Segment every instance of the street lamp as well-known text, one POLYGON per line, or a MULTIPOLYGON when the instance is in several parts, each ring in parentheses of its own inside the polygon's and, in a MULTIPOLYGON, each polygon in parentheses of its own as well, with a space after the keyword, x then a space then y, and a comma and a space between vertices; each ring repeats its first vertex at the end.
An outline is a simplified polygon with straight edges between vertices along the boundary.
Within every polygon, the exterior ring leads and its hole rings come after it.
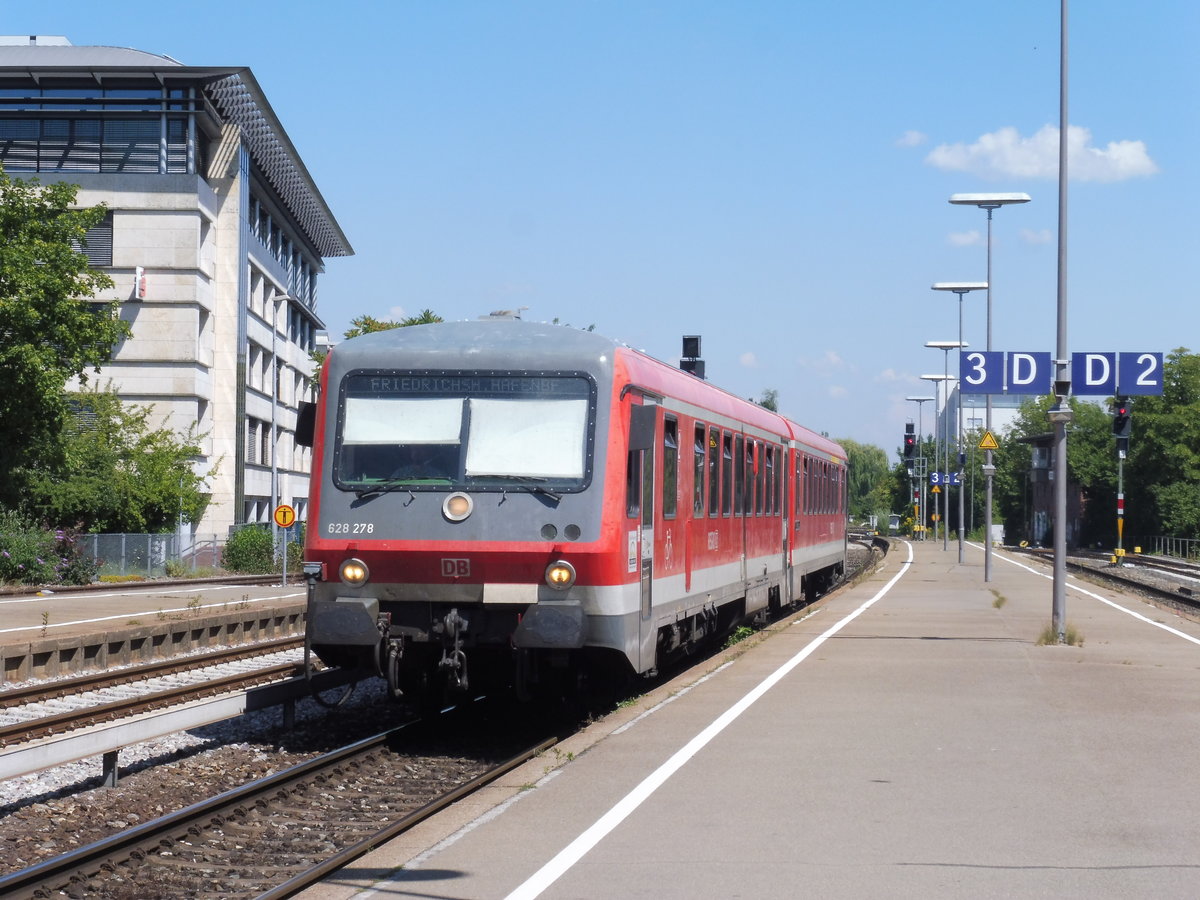
POLYGON ((917 477, 920 485, 919 494, 919 509, 920 541, 925 539, 925 529, 927 515, 926 498, 926 492, 927 470, 924 464, 923 449, 923 404, 927 402, 936 401, 936 397, 920 396, 908 396, 905 400, 918 403, 918 448, 919 452, 917 458, 918 467, 917 477))
MULTIPOLYGON (((962 435, 962 386, 960 380, 958 392, 956 437, 958 449, 958 463, 960 478, 958 496, 959 506, 958 539, 960 564, 964 563, 964 494, 961 476, 965 459, 962 435)), ((975 282, 942 282, 932 284, 932 290, 949 291, 957 294, 959 302, 959 368, 961 373, 962 364, 961 353, 963 333, 963 298, 966 293, 977 290, 987 290, 987 284, 975 282)))
MULTIPOLYGON (((945 448, 942 456, 948 460, 948 437, 946 433, 947 429, 940 421, 935 419, 935 447, 940 433, 945 448)), ((922 379, 935 382, 935 393, 938 392, 939 383, 950 381, 949 373, 921 375, 922 379)), ((948 522, 948 501, 949 493, 947 488, 945 494, 944 511, 941 516, 942 523, 948 522)), ((941 348, 942 343, 957 347, 957 342, 930 342, 925 345, 941 348)), ((942 528, 944 549, 948 549, 948 535, 946 531, 947 525, 943 524, 942 528)), ((935 451, 935 463, 940 471, 944 471, 946 466, 941 463, 937 462, 937 455, 935 451)), ((947 383, 946 390, 946 399, 942 408, 948 407, 949 393, 949 387, 947 383)), ((935 522, 935 532, 934 539, 937 540, 937 527, 935 522)), ((947 352, 950 348, 946 347, 947 352)), ((944 420, 945 416, 940 417, 944 420)))
MULTIPOLYGON (((1031 202, 1030 195, 1023 193, 961 193, 951 195, 949 202, 955 205, 972 205, 987 211, 987 265, 986 280, 987 286, 986 311, 986 351, 992 351, 992 212, 1002 206, 1031 202)), ((991 582, 992 556, 993 475, 994 471, 992 449, 985 450, 984 470, 986 478, 985 523, 986 532, 984 578, 985 582, 991 582)), ((985 428, 991 434, 992 422, 992 399, 989 393, 986 397, 985 428)))

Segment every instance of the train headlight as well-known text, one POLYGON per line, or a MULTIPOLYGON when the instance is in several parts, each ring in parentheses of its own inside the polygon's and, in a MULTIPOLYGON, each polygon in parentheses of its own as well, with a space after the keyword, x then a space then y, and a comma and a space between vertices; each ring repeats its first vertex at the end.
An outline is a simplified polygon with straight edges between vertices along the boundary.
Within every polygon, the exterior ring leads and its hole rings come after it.
POLYGON ((458 522, 467 518, 473 512, 473 501, 470 495, 463 492, 456 492, 447 496, 444 500, 442 506, 443 515, 451 522, 458 522))
POLYGON ((576 571, 570 563, 564 560, 558 560, 551 563, 545 571, 545 581, 548 586, 557 590, 566 590, 572 586, 576 579, 576 571))
POLYGON ((369 577, 369 569, 364 562, 356 558, 351 558, 342 562, 339 571, 340 578, 347 585, 353 587, 359 587, 366 583, 369 577))

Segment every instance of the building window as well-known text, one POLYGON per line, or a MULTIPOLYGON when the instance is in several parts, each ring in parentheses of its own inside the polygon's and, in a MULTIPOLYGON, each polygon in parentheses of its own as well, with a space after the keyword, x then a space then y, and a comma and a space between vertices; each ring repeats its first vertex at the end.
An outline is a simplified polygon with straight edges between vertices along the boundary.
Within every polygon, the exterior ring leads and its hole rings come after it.
POLYGON ((87 231, 82 245, 72 242, 75 250, 85 253, 90 267, 94 268, 113 265, 113 213, 109 210, 101 222, 87 231))

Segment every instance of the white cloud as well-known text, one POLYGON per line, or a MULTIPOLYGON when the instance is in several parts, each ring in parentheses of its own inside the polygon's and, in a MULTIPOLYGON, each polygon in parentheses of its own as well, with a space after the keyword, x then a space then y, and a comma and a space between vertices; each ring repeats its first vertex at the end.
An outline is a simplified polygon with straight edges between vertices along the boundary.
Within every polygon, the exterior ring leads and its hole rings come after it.
POLYGON ((875 377, 875 382, 896 382, 909 380, 907 376, 891 368, 884 370, 875 377))
POLYGON ((1047 229, 1035 230, 1022 228, 1019 232, 1020 238, 1027 243, 1032 244, 1048 244, 1054 242, 1055 236, 1051 230, 1047 229))
POLYGON ((828 390, 829 396, 835 398, 842 398, 848 396, 849 393, 846 387, 839 385, 831 385, 828 390))
POLYGON ((954 246, 976 246, 984 243, 984 239, 982 233, 977 230, 972 230, 965 232, 953 232, 948 235, 948 242, 954 246))
POLYGON ((754 352, 745 352, 739 357, 739 361, 742 366, 748 368, 758 368, 758 361, 754 352))
POLYGON ((900 138, 895 141, 895 146, 909 148, 924 145, 928 140, 928 136, 921 132, 913 130, 907 130, 900 138))
MULTIPOLYGON (((943 144, 933 149, 926 157, 927 163, 943 170, 966 172, 990 179, 1011 177, 1034 178, 1055 178, 1058 170, 1059 128, 1046 124, 1032 137, 1022 137, 1014 127, 1007 127, 982 136, 973 144, 943 144)), ((1144 142, 1130 140, 1109 142, 1105 148, 1093 147, 1091 130, 1079 126, 1068 126, 1068 170, 1072 180, 1111 182, 1152 175, 1160 171, 1147 152, 1144 142)))

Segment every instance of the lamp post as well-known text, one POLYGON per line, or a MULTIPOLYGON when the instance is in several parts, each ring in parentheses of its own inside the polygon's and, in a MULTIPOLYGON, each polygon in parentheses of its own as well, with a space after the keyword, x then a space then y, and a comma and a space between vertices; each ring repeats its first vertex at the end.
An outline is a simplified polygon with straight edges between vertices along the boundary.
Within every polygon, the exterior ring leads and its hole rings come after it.
MULTIPOLYGON (((957 458, 960 481, 958 495, 959 513, 958 534, 959 564, 964 563, 964 530, 965 524, 964 487, 962 483, 962 477, 965 461, 962 426, 962 383, 960 378, 958 390, 956 437, 958 451, 957 458)), ((966 346, 963 342, 963 298, 966 293, 977 290, 987 290, 987 284, 974 282, 941 282, 932 284, 932 290, 949 291, 958 295, 959 305, 959 370, 961 376, 962 362, 962 348, 966 346)))
MULTIPOLYGON (((1030 195, 1023 193, 960 193, 951 196, 949 202, 955 205, 973 205, 987 211, 987 264, 986 281, 987 287, 986 310, 986 351, 992 351, 992 212, 1002 206, 1031 202, 1030 195)), ((992 544, 991 540, 994 466, 991 449, 985 451, 984 469, 986 484, 985 515, 986 528, 984 582, 991 582, 992 556, 992 544)), ((992 426, 992 399, 989 393, 986 397, 985 426, 990 434, 992 426)))
POLYGON ((925 540, 925 528, 927 516, 926 497, 927 470, 924 464, 923 449, 923 406, 925 402, 936 401, 936 397, 920 396, 908 396, 906 400, 918 403, 918 448, 919 452, 917 457, 918 463, 918 480, 920 484, 918 505, 919 509, 920 539, 925 540))
MULTIPOLYGON (((940 418, 947 423, 935 429, 935 433, 940 432, 943 446, 942 457, 944 464, 939 464, 939 471, 944 473, 948 465, 949 454, 948 411, 949 399, 948 350, 957 346, 959 342, 927 342, 926 346, 946 350, 945 365, 947 371, 942 374, 922 375, 922 379, 933 381, 937 384, 946 382, 945 401, 941 403, 944 413, 940 418)), ((948 549, 948 533, 949 491, 947 486, 943 484, 938 487, 944 494, 943 510, 941 514, 943 541, 943 549, 948 549)), ((935 525, 935 541, 937 536, 937 530, 935 525)))
MULTIPOLYGON (((970 444, 971 460, 971 490, 970 495, 971 499, 970 510, 969 531, 973 533, 974 527, 974 503, 976 490, 975 485, 975 458, 976 443, 970 444)), ((977 429, 983 424, 983 420, 976 417, 971 417, 968 421, 968 428, 970 432, 974 432, 972 440, 978 437, 977 429)))

